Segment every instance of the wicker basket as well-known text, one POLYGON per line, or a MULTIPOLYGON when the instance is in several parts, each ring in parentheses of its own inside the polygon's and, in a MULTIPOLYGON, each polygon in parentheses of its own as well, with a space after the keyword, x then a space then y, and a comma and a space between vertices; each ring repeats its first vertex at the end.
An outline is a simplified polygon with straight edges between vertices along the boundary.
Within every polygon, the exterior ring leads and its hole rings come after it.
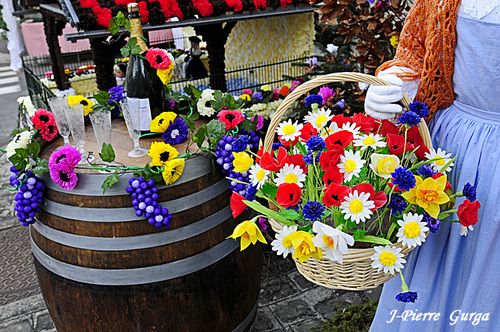
MULTIPOLYGON (((377 287, 395 276, 384 272, 379 272, 371 266, 371 257, 375 252, 373 248, 366 249, 350 248, 349 253, 343 256, 343 264, 329 260, 324 253, 322 259, 311 258, 301 263, 296 259, 295 261, 298 271, 308 280, 314 283, 328 288, 350 290, 363 290, 377 287)), ((390 84, 374 76, 358 73, 333 73, 316 78, 300 85, 286 97, 279 107, 270 124, 265 138, 264 147, 264 152, 270 152, 274 138, 275 132, 285 112, 299 97, 316 87, 335 82, 361 82, 376 85, 390 85, 390 84)), ((430 135, 426 122, 422 120, 419 130, 425 144, 428 148, 432 147, 430 135)), ((274 231, 280 231, 284 226, 274 220, 269 219, 270 224, 274 231)), ((402 249, 401 253, 405 255, 412 250, 398 242, 395 246, 402 249)), ((401 101, 407 108, 411 101, 405 94, 401 101)), ((270 202, 271 208, 277 208, 270 202)))

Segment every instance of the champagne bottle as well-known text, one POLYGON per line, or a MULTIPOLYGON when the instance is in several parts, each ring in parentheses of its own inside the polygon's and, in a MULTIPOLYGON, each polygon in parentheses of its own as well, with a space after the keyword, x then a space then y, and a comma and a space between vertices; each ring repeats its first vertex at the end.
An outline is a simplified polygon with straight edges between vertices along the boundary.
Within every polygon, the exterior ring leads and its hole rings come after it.
MULTIPOLYGON (((127 99, 131 110, 139 110, 140 114, 140 129, 142 133, 148 133, 151 120, 167 109, 166 101, 163 84, 161 80, 156 73, 156 69, 152 67, 147 60, 132 53, 127 67, 126 80, 127 99)), ((143 55, 148 48, 143 37, 139 8, 137 3, 129 3, 128 7, 131 35, 137 39, 136 45, 140 45, 143 55)))

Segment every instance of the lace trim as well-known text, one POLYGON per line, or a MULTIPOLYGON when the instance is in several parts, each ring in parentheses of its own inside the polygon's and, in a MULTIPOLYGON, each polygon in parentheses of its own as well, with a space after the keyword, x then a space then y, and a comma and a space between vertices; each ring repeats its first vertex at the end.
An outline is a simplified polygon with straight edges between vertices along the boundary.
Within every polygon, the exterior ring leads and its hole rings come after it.
POLYGON ((460 5, 462 8, 464 13, 474 18, 479 19, 487 15, 493 11, 499 4, 499 0, 462 0, 460 5))

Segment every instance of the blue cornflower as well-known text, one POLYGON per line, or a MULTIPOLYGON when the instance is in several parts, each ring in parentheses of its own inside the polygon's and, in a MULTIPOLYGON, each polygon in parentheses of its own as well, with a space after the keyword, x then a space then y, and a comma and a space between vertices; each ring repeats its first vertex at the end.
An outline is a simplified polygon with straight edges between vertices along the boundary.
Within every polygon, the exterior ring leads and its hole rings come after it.
POLYGON ((312 106, 310 105, 315 104, 322 105, 323 104, 323 100, 322 96, 318 95, 311 95, 307 97, 306 96, 304 103, 307 106, 312 106))
POLYGON ((272 150, 277 150, 281 147, 284 147, 282 143, 278 142, 277 143, 273 143, 272 148, 272 150))
POLYGON ((321 137, 317 136, 313 136, 307 140, 306 145, 309 151, 315 152, 316 151, 322 151, 326 146, 325 142, 324 141, 321 137))
POLYGON ((298 212, 302 202, 300 200, 296 205, 290 206, 285 209, 289 210, 293 210, 298 212))
POLYGON ((432 165, 427 164, 423 164, 425 165, 421 165, 417 170, 417 173, 423 177, 431 177, 435 174, 437 173, 434 169, 432 165))
POLYGON ((422 221, 427 223, 428 226, 430 231, 433 233, 435 233, 439 230, 440 226, 440 220, 436 218, 431 217, 426 211, 423 216, 422 221))
POLYGON ((402 212, 407 208, 407 204, 406 201, 401 195, 392 193, 391 196, 390 202, 387 207, 392 210, 392 214, 394 215, 398 212, 402 212))
POLYGON ((260 101, 264 98, 263 97, 261 92, 257 92, 253 94, 253 97, 257 99, 259 101, 260 101))
POLYGON ((181 117, 177 117, 168 127, 162 136, 166 144, 175 145, 183 143, 187 139, 189 132, 189 130, 185 122, 181 117))
POLYGON ((476 200, 476 188, 473 186, 468 182, 467 182, 464 187, 463 190, 464 197, 465 195, 467 199, 472 202, 476 200))
POLYGON ((428 116, 429 115, 429 111, 427 106, 425 103, 417 101, 415 101, 409 104, 409 110, 414 112, 416 114, 421 118, 424 118, 428 116))
POLYGON ((112 114, 117 118, 120 114, 119 102, 124 98, 125 98, 123 94, 124 90, 123 86, 120 85, 112 88, 108 90, 108 93, 110 93, 110 97, 107 103, 108 105, 112 105, 113 107, 111 110, 112 114))
POLYGON ((340 109, 344 109, 345 107, 345 101, 346 100, 342 99, 340 100, 336 103, 335 104, 334 106, 336 106, 340 108, 340 109))
POLYGON ((258 190, 254 187, 250 185, 247 186, 246 191, 245 198, 250 201, 254 201, 256 197, 256 194, 258 190))
POLYGON ((249 140, 249 136, 247 135, 241 135, 232 145, 232 151, 235 152, 243 152, 247 147, 249 140))
POLYGON ((412 111, 408 111, 403 113, 397 118, 398 120, 397 124, 410 125, 411 127, 415 126, 418 126, 421 121, 421 119, 419 115, 412 111))
POLYGON ((324 216, 325 207, 320 202, 314 201, 309 201, 304 205, 303 209, 302 214, 303 212, 303 217, 312 221, 319 220, 324 216))
POLYGON ((405 167, 398 167, 391 175, 393 178, 393 184, 398 186, 399 189, 404 190, 409 190, 415 186, 416 184, 416 179, 413 173, 410 171, 405 167))
MULTIPOLYGON (((308 151, 306 155, 301 158, 305 161, 306 165, 309 165, 313 163, 313 155, 311 151, 308 151)), ((321 154, 320 152, 316 157, 315 159, 315 163, 318 165, 321 154)))
POLYGON ((418 295, 417 292, 413 292, 409 291, 408 292, 400 293, 396 296, 396 299, 401 302, 407 303, 411 302, 414 303, 417 299, 418 295))

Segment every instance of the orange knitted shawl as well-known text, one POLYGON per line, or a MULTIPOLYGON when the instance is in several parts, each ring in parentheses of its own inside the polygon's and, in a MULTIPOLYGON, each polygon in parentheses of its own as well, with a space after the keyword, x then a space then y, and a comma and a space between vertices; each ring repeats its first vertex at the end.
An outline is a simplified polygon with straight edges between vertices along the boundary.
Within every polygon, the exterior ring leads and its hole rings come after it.
POLYGON ((434 115, 436 111, 447 106, 453 102, 454 96, 452 85, 454 58, 454 52, 456 41, 456 27, 457 11, 461 0, 416 0, 407 17, 402 31, 399 38, 399 44, 394 59, 381 65, 376 72, 383 70, 395 65, 410 68, 417 74, 406 74, 398 75, 404 80, 410 81, 420 77, 419 88, 415 100, 424 102, 428 105, 430 113, 428 120, 434 115))

